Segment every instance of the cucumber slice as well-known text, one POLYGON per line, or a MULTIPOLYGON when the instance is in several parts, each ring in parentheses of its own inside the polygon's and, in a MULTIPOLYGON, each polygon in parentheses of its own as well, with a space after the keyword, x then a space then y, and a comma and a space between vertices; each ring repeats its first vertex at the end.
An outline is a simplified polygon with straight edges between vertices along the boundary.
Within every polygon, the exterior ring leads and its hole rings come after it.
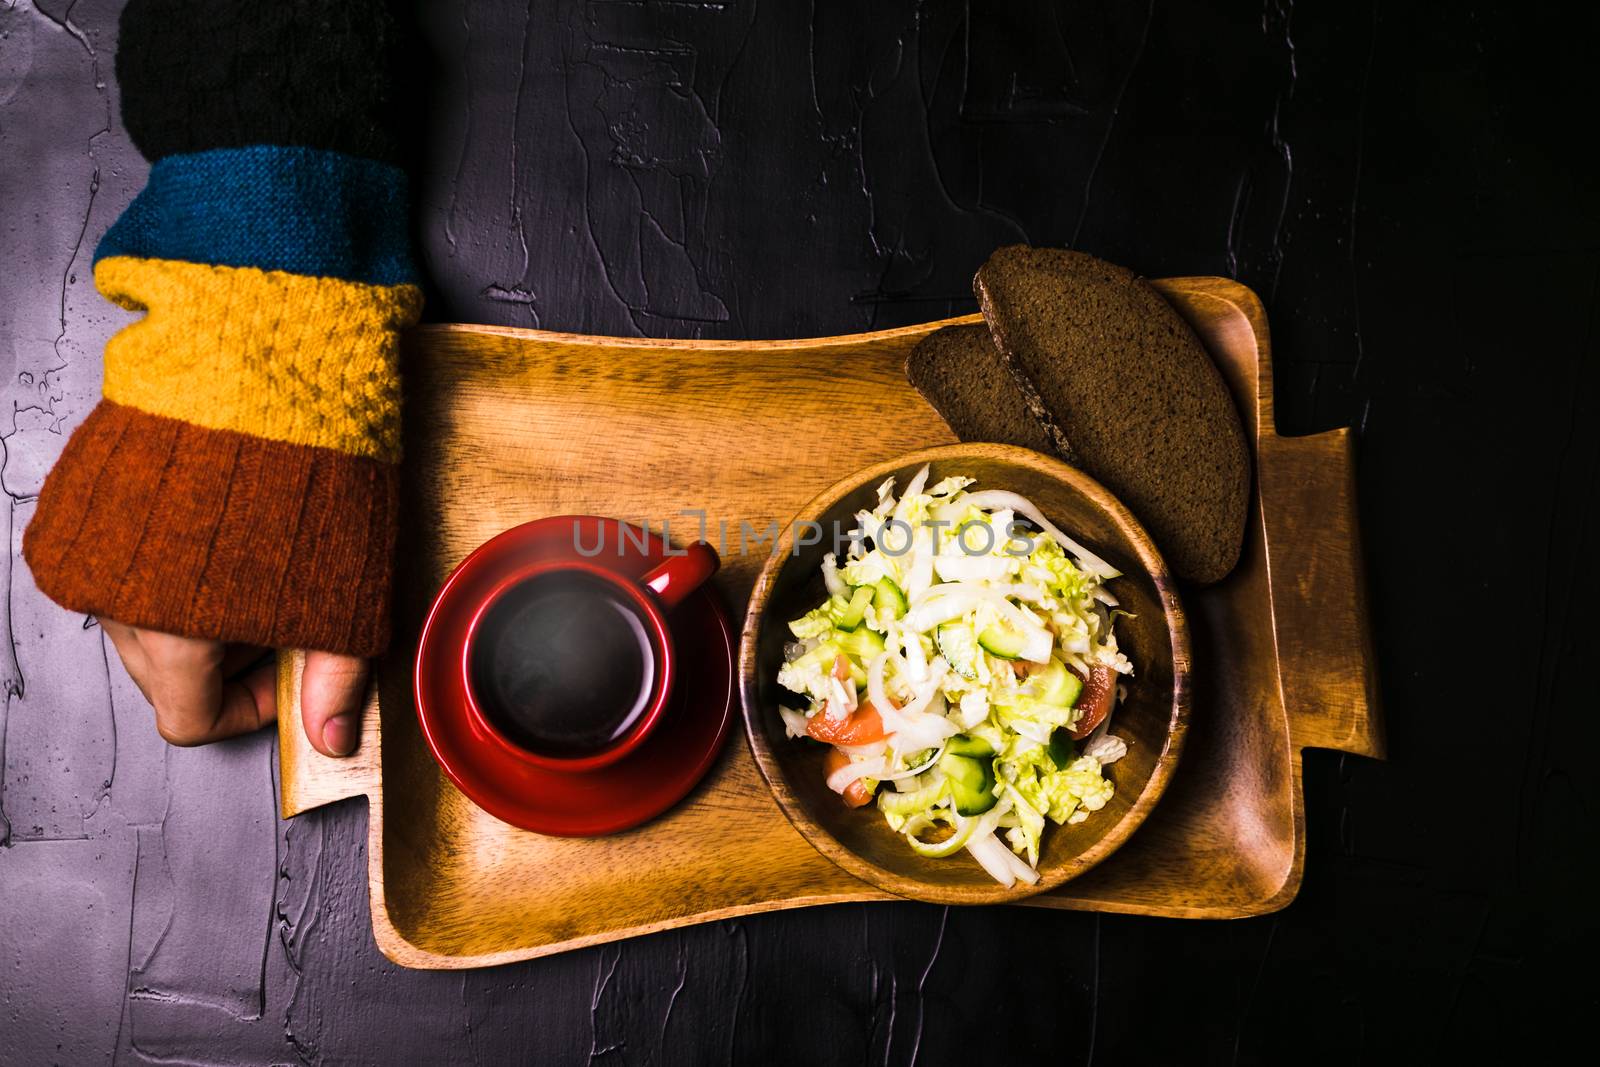
POLYGON ((935 633, 936 644, 940 653, 955 672, 967 680, 976 678, 979 653, 978 643, 971 627, 963 623, 952 621, 939 626, 935 633))
POLYGON ((958 813, 964 816, 977 815, 987 811, 998 802, 994 792, 995 780, 990 759, 947 753, 940 758, 939 767, 945 774, 951 790, 952 801, 958 813))
POLYGON ((1027 636, 1002 622, 996 622, 985 628, 977 637, 977 643, 992 654, 1005 659, 1012 660, 1019 658, 1027 643, 1027 636))
POLYGON ((982 760, 974 756, 967 756, 947 751, 941 756, 938 766, 952 784, 965 785, 976 788, 982 784, 986 777, 992 778, 992 771, 985 768, 982 760))
MULTIPOLYGON (((869 587, 856 587, 848 601, 834 615, 835 624, 838 629, 847 632, 856 630, 862 622, 866 608, 873 601, 874 591, 869 587)), ((835 602, 841 599, 836 597, 835 602)))
POLYGON ((946 742, 945 753, 959 756, 991 758, 995 755, 995 749, 987 740, 962 734, 951 738, 946 742))
POLYGON ((886 646, 882 636, 864 626, 857 629, 836 635, 834 639, 843 651, 865 663, 869 663, 884 651, 886 646))
POLYGON ((1058 771, 1066 768, 1073 760, 1075 753, 1070 730, 1066 728, 1057 728, 1052 732, 1047 750, 1049 756, 1058 771))
POLYGON ((999 726, 989 721, 985 721, 965 731, 965 736, 977 742, 986 743, 991 752, 997 752, 1004 747, 1005 739, 1004 733, 999 726))
POLYGON ((979 635, 979 643, 994 655, 1007 659, 1020 659, 1043 664, 1050 659, 1053 642, 1050 632, 1042 627, 1022 630, 1001 619, 985 628, 979 635))
POLYGON ((875 602, 879 607, 889 609, 895 618, 899 618, 905 615, 908 609, 908 602, 902 590, 892 579, 885 577, 874 583, 875 602))
POLYGON ((974 789, 952 782, 952 800, 958 813, 964 816, 973 816, 980 815, 990 810, 997 802, 997 798, 994 794, 992 784, 974 789))
POLYGON ((1053 658, 1029 679, 1029 683, 1036 693, 1040 702, 1061 707, 1073 707, 1081 692, 1083 683, 1060 660, 1053 658))

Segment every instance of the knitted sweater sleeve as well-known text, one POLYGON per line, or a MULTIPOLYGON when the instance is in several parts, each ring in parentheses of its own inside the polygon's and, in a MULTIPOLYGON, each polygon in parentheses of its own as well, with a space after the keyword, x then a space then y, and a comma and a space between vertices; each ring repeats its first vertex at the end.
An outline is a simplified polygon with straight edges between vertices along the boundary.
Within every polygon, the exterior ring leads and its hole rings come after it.
POLYGON ((373 654, 387 643, 400 423, 397 334, 417 318, 422 303, 409 248, 408 191, 396 133, 393 70, 396 28, 383 0, 131 0, 122 17, 117 63, 124 126, 152 166, 146 186, 95 250, 94 281, 104 297, 143 316, 116 334, 105 348, 103 399, 73 434, 44 485, 22 547, 41 590, 70 609, 160 631, 265 645, 373 654))

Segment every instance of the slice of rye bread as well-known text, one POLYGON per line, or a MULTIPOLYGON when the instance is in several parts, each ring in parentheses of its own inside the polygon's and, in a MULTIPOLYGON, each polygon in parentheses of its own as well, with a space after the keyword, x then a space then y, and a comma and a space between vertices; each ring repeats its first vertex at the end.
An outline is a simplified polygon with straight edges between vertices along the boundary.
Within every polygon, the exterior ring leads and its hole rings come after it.
POLYGON ((1057 427, 1031 416, 1025 395, 1017 383, 984 324, 945 327, 924 337, 906 358, 905 372, 912 385, 925 397, 961 440, 1015 445, 1058 456, 1070 462, 1076 462, 1069 443, 1057 427))
POLYGON ((1072 251, 1011 246, 997 250, 977 273, 973 286, 995 342, 1032 409, 1061 425, 1081 466, 1119 496, 1149 529, 1176 574, 1203 584, 1218 581, 1234 568, 1242 546, 1251 479, 1251 460, 1237 412, 1221 375, 1188 325, 1155 289, 1124 268, 1072 251))

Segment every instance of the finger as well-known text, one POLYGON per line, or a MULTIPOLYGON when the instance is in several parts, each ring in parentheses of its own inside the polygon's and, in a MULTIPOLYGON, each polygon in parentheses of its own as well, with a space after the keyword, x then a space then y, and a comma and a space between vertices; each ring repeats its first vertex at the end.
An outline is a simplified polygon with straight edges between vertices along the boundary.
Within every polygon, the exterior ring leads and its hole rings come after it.
POLYGON ((277 667, 275 661, 268 661, 250 670, 239 680, 223 683, 220 708, 211 740, 216 740, 255 731, 276 721, 276 699, 277 667))
POLYGON ((269 663, 238 682, 226 681, 224 670, 230 650, 220 642, 140 630, 137 636, 150 661, 150 680, 159 733, 171 743, 182 746, 201 745, 254 731, 275 720, 275 668, 269 663))
POLYGON ((309 651, 306 655, 301 691, 302 718, 306 736, 311 745, 325 755, 339 757, 351 755, 359 744, 361 717, 366 695, 369 664, 365 659, 327 652, 309 651))
POLYGON ((148 662, 143 688, 155 711, 158 733, 171 744, 185 747, 207 743, 223 735, 218 730, 222 715, 223 689, 222 664, 226 651, 221 643, 140 630, 136 636, 148 662))
POLYGON ((220 666, 213 669, 202 684, 215 687, 207 690, 203 703, 185 704, 180 702, 190 698, 193 680, 176 678, 173 688, 179 695, 168 700, 165 712, 158 705, 157 728, 168 742, 183 747, 203 745, 256 731, 276 720, 276 664, 267 662, 236 681, 223 681, 220 666))
POLYGON ((270 663, 257 668, 236 681, 222 682, 220 667, 214 668, 199 686, 189 679, 176 679, 172 689, 177 695, 168 699, 165 712, 158 705, 157 726, 165 740, 181 747, 203 745, 256 731, 275 721, 276 666, 270 663), (207 687, 202 700, 191 704, 185 704, 201 686, 207 687))

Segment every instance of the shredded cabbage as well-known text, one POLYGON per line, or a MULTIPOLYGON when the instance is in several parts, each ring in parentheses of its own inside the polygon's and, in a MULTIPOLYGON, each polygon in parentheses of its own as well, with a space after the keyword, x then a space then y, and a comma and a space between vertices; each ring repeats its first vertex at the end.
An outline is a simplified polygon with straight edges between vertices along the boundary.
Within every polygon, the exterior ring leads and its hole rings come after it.
POLYGON ((879 485, 875 507, 858 512, 846 558, 825 557, 822 571, 829 599, 788 624, 795 638, 778 673, 779 685, 808 699, 806 711, 781 710, 786 732, 798 738, 819 714, 831 717, 808 736, 830 736, 851 763, 833 772, 830 784, 858 781, 872 790, 891 783, 877 798, 881 816, 920 856, 943 857, 964 851, 1005 885, 1034 882, 1045 825, 1080 822, 1111 800, 1115 787, 1103 769, 1127 753, 1126 742, 1100 727, 1080 747, 1069 735, 1083 713, 1076 705, 1089 670, 1108 669, 1129 677, 1134 669, 1115 640, 1116 597, 1103 587, 1120 572, 1055 528, 1026 498, 1002 490, 968 491, 975 479, 950 475, 929 486, 924 466, 897 498, 893 478, 879 485), (865 612, 845 610, 863 586, 874 592, 865 612))

